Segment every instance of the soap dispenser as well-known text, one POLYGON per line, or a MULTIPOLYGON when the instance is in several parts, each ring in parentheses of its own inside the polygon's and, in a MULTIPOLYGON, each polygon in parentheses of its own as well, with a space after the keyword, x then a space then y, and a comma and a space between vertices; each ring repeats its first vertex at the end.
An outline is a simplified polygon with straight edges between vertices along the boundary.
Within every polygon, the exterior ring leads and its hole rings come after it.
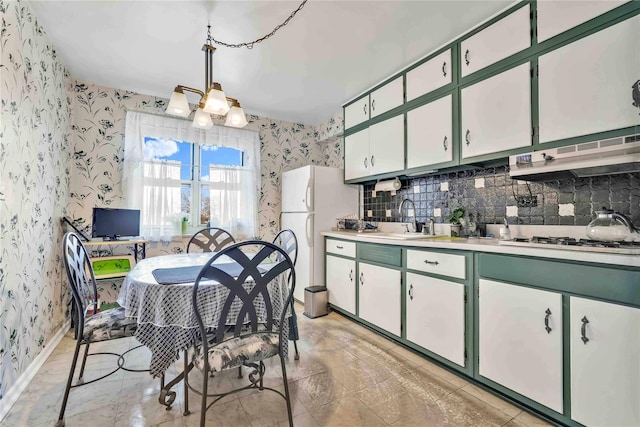
POLYGON ((500 228, 500 240, 511 240, 511 235, 508 222, 506 217, 505 216, 504 221, 505 226, 500 228))

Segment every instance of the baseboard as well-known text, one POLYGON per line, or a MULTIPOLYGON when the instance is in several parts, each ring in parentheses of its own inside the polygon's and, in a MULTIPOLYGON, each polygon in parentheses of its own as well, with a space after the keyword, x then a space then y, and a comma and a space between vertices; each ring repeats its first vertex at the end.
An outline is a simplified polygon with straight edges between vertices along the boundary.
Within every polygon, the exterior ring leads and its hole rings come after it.
POLYGON ((68 331, 70 331, 71 323, 69 320, 53 337, 49 343, 22 374, 15 383, 9 390, 7 394, 0 399, 0 422, 9 412, 14 403, 18 400, 22 393, 50 355, 57 346, 68 331))

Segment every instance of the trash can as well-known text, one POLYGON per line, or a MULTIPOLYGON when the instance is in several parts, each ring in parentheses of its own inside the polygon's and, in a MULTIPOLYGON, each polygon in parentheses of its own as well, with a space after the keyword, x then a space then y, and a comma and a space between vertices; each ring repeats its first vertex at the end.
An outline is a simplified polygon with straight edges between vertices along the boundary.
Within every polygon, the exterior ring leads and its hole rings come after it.
POLYGON ((310 318, 314 318, 326 315, 328 314, 327 306, 328 300, 327 288, 323 286, 313 286, 305 288, 304 303, 304 315, 310 318))

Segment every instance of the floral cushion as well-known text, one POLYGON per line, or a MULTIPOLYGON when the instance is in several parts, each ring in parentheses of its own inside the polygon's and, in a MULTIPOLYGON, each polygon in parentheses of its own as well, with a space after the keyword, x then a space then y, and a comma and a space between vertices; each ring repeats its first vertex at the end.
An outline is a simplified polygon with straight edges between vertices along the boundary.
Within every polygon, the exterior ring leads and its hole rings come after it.
POLYGON ((85 319, 83 337, 86 341, 93 342, 102 341, 133 336, 137 327, 137 320, 125 317, 125 307, 117 307, 90 316, 85 319))
MULTIPOLYGON (((218 372, 240 366, 246 363, 255 362, 275 356, 279 353, 279 334, 276 332, 265 332, 234 338, 226 341, 216 346, 210 347, 208 356, 209 366, 211 371, 218 372)), ((193 354, 193 361, 195 366, 200 370, 204 370, 204 360, 202 346, 199 346, 193 354)))

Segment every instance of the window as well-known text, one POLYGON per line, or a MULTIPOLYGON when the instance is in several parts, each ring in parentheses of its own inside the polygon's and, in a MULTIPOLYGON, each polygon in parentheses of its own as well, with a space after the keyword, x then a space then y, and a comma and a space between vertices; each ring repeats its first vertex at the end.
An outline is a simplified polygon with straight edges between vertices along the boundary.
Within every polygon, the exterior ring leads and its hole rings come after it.
POLYGON ((256 132, 229 128, 216 128, 205 130, 191 128, 189 122, 179 119, 128 112, 125 128, 125 157, 123 179, 123 191, 128 207, 141 209, 141 234, 153 240, 167 240, 180 232, 180 224, 183 217, 187 217, 192 228, 196 229, 208 225, 222 227, 232 233, 237 240, 258 236, 257 205, 260 180, 259 169, 259 139, 256 132))

